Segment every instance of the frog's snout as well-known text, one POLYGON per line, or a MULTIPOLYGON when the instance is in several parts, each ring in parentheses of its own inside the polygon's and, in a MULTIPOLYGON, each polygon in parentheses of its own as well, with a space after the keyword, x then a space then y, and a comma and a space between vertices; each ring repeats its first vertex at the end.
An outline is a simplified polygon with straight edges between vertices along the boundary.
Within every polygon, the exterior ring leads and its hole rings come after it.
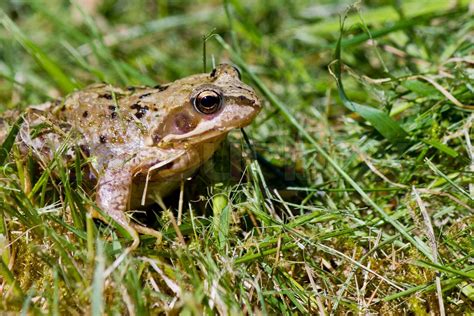
POLYGON ((262 103, 261 103, 259 98, 258 97, 254 91, 253 94, 254 97, 253 100, 253 105, 255 109, 259 112, 262 108, 262 103))
POLYGON ((257 114, 262 108, 262 103, 261 103, 259 98, 255 92, 251 87, 246 86, 245 90, 244 88, 245 94, 240 95, 238 103, 242 105, 249 106, 251 106, 257 114))

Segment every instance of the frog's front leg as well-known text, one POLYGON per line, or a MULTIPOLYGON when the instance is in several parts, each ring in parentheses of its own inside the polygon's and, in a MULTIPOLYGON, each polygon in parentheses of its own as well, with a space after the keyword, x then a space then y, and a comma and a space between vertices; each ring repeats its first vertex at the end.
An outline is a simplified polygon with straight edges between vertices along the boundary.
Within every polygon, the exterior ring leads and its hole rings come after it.
MULTIPOLYGON (((130 250, 136 249, 139 243, 138 232, 156 237, 158 243, 161 242, 161 234, 157 231, 137 224, 131 223, 125 212, 128 208, 130 194, 132 182, 132 171, 127 168, 114 168, 112 169, 107 169, 99 179, 96 195, 96 204, 105 214, 109 216, 128 232, 131 236, 133 240, 130 250)), ((103 217, 94 212, 93 211, 93 216, 97 217, 106 222, 103 217)))

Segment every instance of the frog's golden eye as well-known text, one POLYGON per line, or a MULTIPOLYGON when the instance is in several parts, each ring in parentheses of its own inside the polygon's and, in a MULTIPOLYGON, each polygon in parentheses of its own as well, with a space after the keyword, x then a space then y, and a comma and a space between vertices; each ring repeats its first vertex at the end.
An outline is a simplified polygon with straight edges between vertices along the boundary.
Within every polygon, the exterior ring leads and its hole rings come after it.
POLYGON ((207 90, 200 93, 194 98, 193 103, 194 106, 197 111, 203 114, 211 114, 215 113, 221 109, 222 103, 222 99, 223 101, 222 95, 212 90, 207 90))

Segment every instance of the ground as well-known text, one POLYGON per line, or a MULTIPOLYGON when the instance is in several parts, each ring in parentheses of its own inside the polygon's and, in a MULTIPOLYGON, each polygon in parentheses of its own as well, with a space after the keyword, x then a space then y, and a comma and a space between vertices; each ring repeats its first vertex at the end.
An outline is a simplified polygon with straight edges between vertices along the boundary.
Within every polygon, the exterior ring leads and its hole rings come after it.
POLYGON ((29 158, 20 156, 8 137, 1 149, 0 205, 2 256, 0 263, 0 310, 41 314, 212 314, 411 314, 466 314, 474 311, 474 221, 473 76, 473 6, 469 1, 241 1, 163 1, 141 0, 35 1, 4 1, 0 6, 0 112, 23 109, 30 104, 39 104, 98 81, 122 86, 159 84, 211 69, 213 64, 229 61, 239 67, 244 81, 256 88, 265 107, 254 123, 243 131, 234 131, 216 155, 182 188, 165 200, 167 212, 155 206, 133 217, 164 233, 162 245, 143 235, 139 249, 117 261, 131 241, 114 227, 91 219, 86 210, 93 203, 78 165, 67 166, 58 162, 53 172, 41 170, 29 158), (29 175, 32 185, 29 194, 24 188, 29 175))

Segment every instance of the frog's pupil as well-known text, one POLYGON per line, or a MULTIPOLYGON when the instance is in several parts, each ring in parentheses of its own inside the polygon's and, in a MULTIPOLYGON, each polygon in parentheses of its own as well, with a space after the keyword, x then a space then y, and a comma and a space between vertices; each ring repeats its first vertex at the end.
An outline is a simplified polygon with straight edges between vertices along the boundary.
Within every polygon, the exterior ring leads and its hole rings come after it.
POLYGON ((211 96, 207 95, 209 96, 204 96, 201 100, 201 105, 206 108, 211 108, 215 106, 216 106, 219 101, 217 97, 215 96, 211 96))

